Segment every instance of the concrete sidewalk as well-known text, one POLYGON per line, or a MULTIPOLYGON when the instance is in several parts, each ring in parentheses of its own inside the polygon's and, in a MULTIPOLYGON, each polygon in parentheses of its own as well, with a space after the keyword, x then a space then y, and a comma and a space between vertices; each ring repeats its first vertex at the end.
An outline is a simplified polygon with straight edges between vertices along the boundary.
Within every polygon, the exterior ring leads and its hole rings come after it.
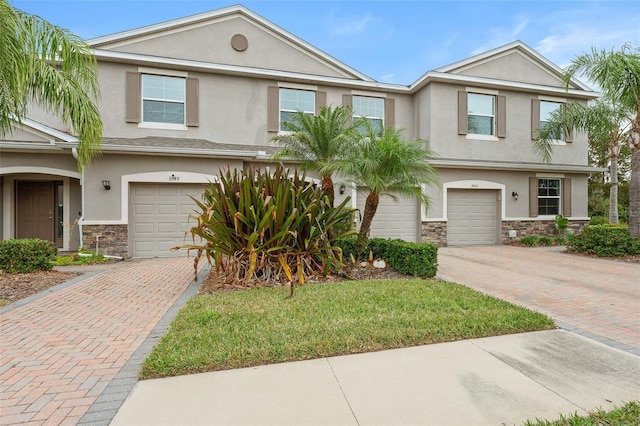
POLYGON ((582 413, 598 408, 609 409, 624 402, 640 398, 640 358, 636 356, 566 331, 554 330, 367 353, 138 382, 113 420, 111 425, 320 425, 411 425, 520 425, 524 420, 537 418, 555 419, 560 414, 582 413))

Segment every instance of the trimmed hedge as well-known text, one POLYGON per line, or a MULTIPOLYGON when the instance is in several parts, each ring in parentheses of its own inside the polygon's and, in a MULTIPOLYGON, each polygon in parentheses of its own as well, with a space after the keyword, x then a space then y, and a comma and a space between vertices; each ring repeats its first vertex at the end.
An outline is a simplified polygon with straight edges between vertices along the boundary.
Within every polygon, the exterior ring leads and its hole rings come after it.
POLYGON ((627 225, 586 225, 580 234, 571 236, 568 241, 567 248, 577 252, 593 254, 603 257, 617 256, 621 256, 629 254, 640 254, 640 240, 630 236, 627 225))
POLYGON ((375 259, 384 259, 387 264, 398 272, 405 274, 423 278, 436 276, 437 270, 437 246, 430 243, 414 243, 396 239, 395 240, 378 238, 372 238, 369 240, 364 253, 356 254, 355 252, 357 239, 352 238, 338 240, 338 246, 342 247, 344 260, 348 262, 353 254, 355 260, 362 259, 366 259, 371 251, 375 259))
POLYGON ((22 273, 35 272, 41 270, 51 270, 58 250, 55 244, 49 241, 36 239, 13 239, 11 240, 0 241, 0 270, 10 273, 22 273))

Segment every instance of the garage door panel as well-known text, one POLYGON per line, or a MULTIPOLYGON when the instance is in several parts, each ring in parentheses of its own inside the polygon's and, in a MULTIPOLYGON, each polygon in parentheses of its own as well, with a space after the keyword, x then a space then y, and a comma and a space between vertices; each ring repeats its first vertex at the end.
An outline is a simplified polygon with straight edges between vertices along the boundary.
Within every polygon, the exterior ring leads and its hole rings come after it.
MULTIPOLYGON (((419 210, 417 204, 417 200, 399 196, 397 202, 388 196, 381 196, 377 211, 373 219, 371 226, 370 237, 401 239, 407 241, 416 242, 417 238, 417 228, 419 221, 419 210)), ((362 190, 357 192, 357 207, 362 215, 364 212, 365 203, 368 192, 362 190)))
POLYGON ((497 243, 497 230, 498 206, 496 190, 467 190, 449 189, 448 194, 447 209, 448 213, 447 236, 447 244, 452 246, 469 245, 488 245, 497 243))
POLYGON ((131 220, 133 232, 131 238, 132 256, 136 257, 173 256, 185 256, 187 251, 181 250, 172 253, 169 249, 183 244, 186 231, 192 226, 188 216, 198 208, 189 195, 200 198, 204 190, 204 185, 192 184, 133 184, 131 192, 132 196, 132 215, 131 220))

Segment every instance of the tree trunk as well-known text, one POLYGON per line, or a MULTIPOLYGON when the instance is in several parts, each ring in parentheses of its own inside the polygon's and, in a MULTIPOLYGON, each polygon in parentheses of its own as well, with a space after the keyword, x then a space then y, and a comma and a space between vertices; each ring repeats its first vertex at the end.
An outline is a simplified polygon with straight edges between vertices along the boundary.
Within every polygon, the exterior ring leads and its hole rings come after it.
POLYGON ((609 219, 610 224, 619 224, 618 205, 618 156, 612 156, 610 160, 610 173, 611 181, 610 196, 609 219))
POLYGON ((369 238, 371 224, 374 216, 378 207, 379 201, 379 195, 373 192, 370 192, 366 199, 364 211, 361 225, 359 234, 362 241, 366 242, 369 238))
POLYGON ((630 201, 629 210, 629 231, 631 235, 637 238, 640 238, 640 145, 635 145, 632 147, 631 166, 631 179, 629 189, 629 197, 630 201))
POLYGON ((323 190, 329 197, 330 206, 334 208, 334 203, 335 195, 333 182, 331 176, 323 176, 321 182, 321 186, 323 190))

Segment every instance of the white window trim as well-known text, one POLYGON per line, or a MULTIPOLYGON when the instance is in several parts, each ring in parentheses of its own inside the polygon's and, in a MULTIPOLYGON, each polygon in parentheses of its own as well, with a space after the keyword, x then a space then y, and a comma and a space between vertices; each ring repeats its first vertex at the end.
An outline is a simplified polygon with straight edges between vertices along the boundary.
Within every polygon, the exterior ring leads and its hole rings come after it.
POLYGON ((138 73, 172 77, 177 77, 188 78, 188 72, 182 71, 164 69, 160 69, 144 67, 138 67, 138 73))
POLYGON ((288 85, 284 86, 279 84, 278 89, 278 133, 283 135, 292 134, 292 131, 282 130, 282 123, 280 120, 283 112, 295 113, 302 110, 297 110, 283 109, 281 105, 282 99, 280 92, 281 89, 287 89, 292 90, 313 92, 314 96, 314 111, 302 111, 306 114, 316 115, 317 90, 317 86, 301 85, 288 85), (293 86, 300 86, 298 87, 291 87, 293 86), (306 88, 301 88, 304 86, 306 88), (312 89, 310 88, 315 87, 312 89))
MULTIPOLYGON (((421 207, 421 221, 426 222, 443 221, 448 222, 448 210, 447 206, 448 200, 448 189, 481 189, 498 190, 500 191, 501 215, 501 220, 505 221, 506 204, 505 197, 507 185, 495 182, 482 180, 461 180, 459 181, 447 182, 442 185, 442 203, 443 213, 442 218, 436 218, 428 217, 428 213, 426 208, 423 204, 421 207)), ((427 187, 423 185, 423 192, 426 192, 427 187)))
MULTIPOLYGON (((566 99, 562 98, 558 98, 545 96, 538 96, 540 103, 545 102, 549 102, 553 103, 564 104, 566 103, 566 99)), ((567 145, 566 141, 562 139, 558 140, 559 139, 554 139, 550 141, 549 140, 550 145, 559 146, 567 145)))
POLYGON ((471 140, 495 141, 500 141, 500 140, 497 136, 478 134, 473 134, 469 133, 466 135, 466 139, 471 140))
POLYGON ((497 90, 482 88, 470 87, 466 87, 465 90, 468 93, 473 93, 487 95, 499 96, 499 91, 497 90))
POLYGON ((186 90, 186 76, 178 76, 162 74, 143 73, 141 76, 140 89, 140 110, 141 120, 138 124, 138 128, 146 128, 172 130, 187 130, 186 121, 186 111, 187 107, 186 90), (180 78, 183 80, 185 100, 181 101, 177 101, 151 97, 147 98, 144 97, 144 74, 149 75, 156 75, 173 78, 180 78), (181 124, 177 123, 169 123, 148 121, 144 121, 144 101, 146 100, 157 101, 169 103, 183 104, 184 110, 183 120, 185 122, 181 124))
POLYGON ((555 176, 540 176, 536 175, 538 180, 543 179, 551 180, 551 179, 559 181, 559 196, 546 196, 542 197, 536 194, 538 201, 538 210, 539 208, 541 198, 548 199, 558 199, 558 213, 549 215, 542 215, 538 214, 537 218, 544 220, 555 219, 556 215, 562 213, 562 178, 555 176))
POLYGON ((488 96, 492 96, 493 100, 493 115, 479 114, 470 114, 467 107, 467 139, 492 140, 499 140, 497 136, 497 119, 496 115, 497 111, 497 90, 495 94, 491 93, 480 93, 476 91, 467 91, 467 96, 470 94, 474 94, 488 96), (469 132, 468 128, 469 118, 470 116, 489 117, 493 117, 492 135, 482 134, 477 134, 469 132), (488 137, 490 139, 484 139, 484 137, 488 137))
POLYGON ((385 93, 367 91, 355 90, 351 90, 351 92, 350 92, 352 96, 371 97, 382 98, 387 98, 387 94, 385 93))

